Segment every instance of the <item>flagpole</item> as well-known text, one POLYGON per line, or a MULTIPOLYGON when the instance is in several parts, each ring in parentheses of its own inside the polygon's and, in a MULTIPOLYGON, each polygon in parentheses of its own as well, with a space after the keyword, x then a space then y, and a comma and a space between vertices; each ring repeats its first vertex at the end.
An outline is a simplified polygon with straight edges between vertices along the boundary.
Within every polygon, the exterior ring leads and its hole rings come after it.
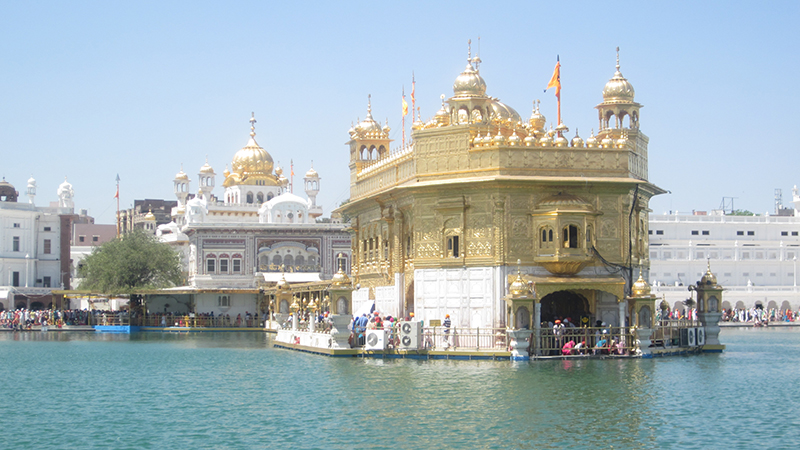
POLYGON ((120 235, 120 211, 119 190, 119 186, 120 178, 118 174, 117 173, 116 180, 116 196, 115 194, 117 206, 116 219, 116 235, 118 239, 120 235))
POLYGON ((557 115, 558 125, 562 125, 561 114, 561 93, 560 70, 560 58, 557 54, 557 63, 559 66, 558 82, 558 86, 556 91, 557 101, 557 115))
POLYGON ((290 193, 293 193, 293 179, 294 175, 293 168, 293 159, 290 159, 290 183, 289 185, 290 189, 290 193))
MULTIPOLYGON (((405 107, 402 116, 402 146, 401 148, 405 149, 405 117, 406 113, 405 109, 408 109, 406 108, 405 107)), ((405 101, 404 86, 402 92, 403 103, 405 104, 405 101)))
POLYGON ((414 120, 415 116, 414 117, 416 107, 415 106, 415 80, 414 73, 412 70, 412 90, 411 94, 412 104, 412 124, 416 121, 414 120))

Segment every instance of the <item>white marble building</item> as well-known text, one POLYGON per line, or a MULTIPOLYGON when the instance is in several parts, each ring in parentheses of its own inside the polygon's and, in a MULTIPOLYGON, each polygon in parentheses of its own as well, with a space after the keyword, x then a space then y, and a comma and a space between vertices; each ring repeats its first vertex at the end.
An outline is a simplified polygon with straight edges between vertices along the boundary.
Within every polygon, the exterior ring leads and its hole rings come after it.
POLYGON ((797 260, 800 256, 800 196, 796 187, 794 193, 795 216, 733 216, 715 212, 708 215, 651 215, 649 223, 651 265, 649 279, 655 294, 663 294, 672 306, 688 297, 687 286, 700 278, 710 264, 720 283, 726 289, 722 308, 752 307, 759 303, 768 308, 800 308, 800 292, 797 287, 797 260))
POLYGON ((52 300, 51 293, 53 289, 69 289, 70 277, 70 226, 74 205, 73 201, 74 191, 71 184, 65 180, 57 190, 58 202, 46 207, 36 207, 35 200, 37 187, 35 179, 29 178, 25 193, 28 198, 28 202, 19 202, 17 189, 4 179, 0 182, 0 310, 23 308, 41 309, 49 307, 52 300))

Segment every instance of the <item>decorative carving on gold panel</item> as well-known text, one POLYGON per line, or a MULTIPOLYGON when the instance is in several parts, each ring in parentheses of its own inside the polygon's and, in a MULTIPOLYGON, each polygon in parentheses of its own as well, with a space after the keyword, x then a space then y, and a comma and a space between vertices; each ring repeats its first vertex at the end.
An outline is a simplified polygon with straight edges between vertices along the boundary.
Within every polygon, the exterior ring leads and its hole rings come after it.
POLYGON ((476 256, 491 256, 492 250, 492 246, 490 242, 486 241, 469 241, 467 248, 467 256, 473 257, 476 256))
POLYGON ((599 234, 601 238, 616 238, 618 235, 618 228, 616 224, 613 219, 604 218, 600 220, 600 230, 599 234))
POLYGON ((418 245, 415 253, 417 258, 438 258, 440 255, 440 247, 438 243, 434 242, 425 242, 418 245))
POLYGON ((607 214, 611 212, 619 212, 619 205, 617 197, 600 197, 600 210, 607 214))
POLYGON ((511 202, 510 209, 515 210, 528 210, 530 207, 530 195, 511 195, 511 202))

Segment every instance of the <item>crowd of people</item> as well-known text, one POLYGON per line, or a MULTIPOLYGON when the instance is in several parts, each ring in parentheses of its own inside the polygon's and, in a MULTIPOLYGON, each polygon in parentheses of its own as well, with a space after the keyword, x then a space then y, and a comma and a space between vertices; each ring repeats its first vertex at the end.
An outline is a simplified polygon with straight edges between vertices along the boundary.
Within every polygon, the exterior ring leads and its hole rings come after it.
POLYGON ((18 309, 10 310, 0 311, 0 327, 3 328, 19 330, 30 330, 34 327, 50 326, 61 327, 65 325, 72 326, 89 325, 90 321, 94 324, 101 322, 103 314, 114 312, 98 310, 93 311, 81 310, 52 310, 48 309, 44 310, 18 309))
MULTIPOLYGON (((557 319, 551 322, 542 322, 541 327, 542 331, 541 348, 546 354, 553 355, 627 355, 631 349, 625 343, 625 339, 618 335, 612 335, 613 329, 604 322, 597 320, 593 328, 581 327, 576 326, 570 317, 557 319)), ((533 343, 531 339, 529 351, 533 353, 533 343)))
POLYGON ((782 309, 772 308, 768 309, 758 306, 751 308, 742 308, 722 309, 722 322, 732 322, 751 323, 762 326, 774 322, 794 322, 800 320, 800 308, 796 311, 789 309, 782 309))

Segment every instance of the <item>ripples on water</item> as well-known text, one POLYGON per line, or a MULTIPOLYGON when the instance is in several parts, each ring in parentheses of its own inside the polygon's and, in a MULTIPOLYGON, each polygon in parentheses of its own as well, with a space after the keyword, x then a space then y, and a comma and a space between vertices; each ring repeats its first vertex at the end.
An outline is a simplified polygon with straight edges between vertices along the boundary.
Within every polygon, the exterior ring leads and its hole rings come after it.
POLYGON ((5 408, 0 418, 5 448, 349 448, 518 448, 522 449, 575 448, 792 448, 798 424, 797 373, 800 361, 800 330, 723 330, 722 339, 729 347, 725 354, 643 360, 595 360, 518 363, 490 361, 428 361, 330 358, 270 348, 269 338, 259 333, 206 333, 188 334, 144 333, 129 335, 57 332, 43 333, 0 333, 0 352, 3 362, 0 383, 5 408))

